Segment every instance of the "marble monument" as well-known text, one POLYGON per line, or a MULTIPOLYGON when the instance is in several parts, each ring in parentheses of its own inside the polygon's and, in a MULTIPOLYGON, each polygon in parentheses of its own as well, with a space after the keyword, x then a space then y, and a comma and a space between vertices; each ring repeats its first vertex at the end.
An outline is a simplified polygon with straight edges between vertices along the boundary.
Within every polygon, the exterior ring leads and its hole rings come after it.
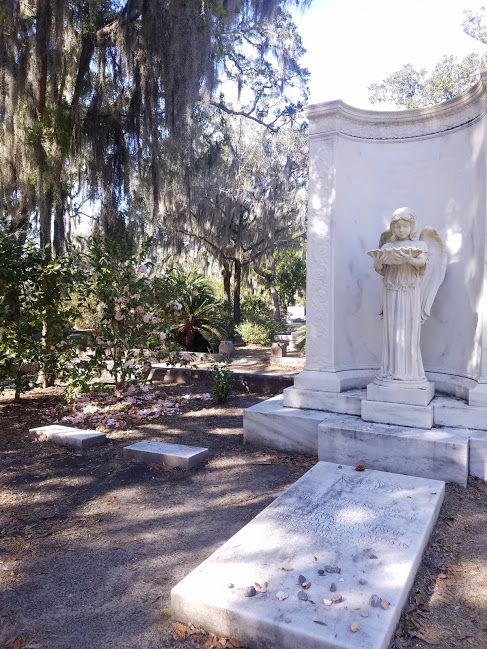
MULTIPOLYGON (((279 403, 261 404, 244 415, 244 437, 252 444, 275 447, 278 425, 285 426, 277 447, 297 450, 303 438, 303 452, 318 441, 312 426, 321 411, 353 415, 367 428, 374 423, 418 430, 461 427, 475 442, 469 450, 476 453, 475 470, 487 479, 487 258, 487 72, 472 88, 450 101, 426 108, 395 112, 359 110, 336 100, 306 108, 310 126, 310 155, 307 266, 306 365, 279 403), (281 416, 280 408, 293 410, 293 417, 281 416), (415 213, 424 228, 418 237, 415 213), (391 223, 391 217, 401 204, 412 208, 402 208, 391 223), (381 231, 388 230, 387 236, 377 245, 381 231), (303 427, 298 426, 299 410, 303 412, 303 427), (382 279, 382 301, 378 283, 378 274, 382 279), (267 440, 266 416, 271 424, 267 440), (307 410, 318 414, 304 417, 307 410), (255 426, 259 416, 260 433, 255 426)), ((413 457, 404 466, 414 467, 413 457)))

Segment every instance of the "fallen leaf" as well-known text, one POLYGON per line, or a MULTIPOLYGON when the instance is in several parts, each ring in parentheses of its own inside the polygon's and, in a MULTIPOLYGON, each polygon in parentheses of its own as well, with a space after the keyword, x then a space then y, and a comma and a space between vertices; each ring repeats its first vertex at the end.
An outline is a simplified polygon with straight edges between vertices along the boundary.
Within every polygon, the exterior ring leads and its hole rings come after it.
POLYGON ((378 557, 374 554, 370 554, 369 557, 369 559, 378 559, 378 557))
POLYGON ((358 622, 352 622, 350 627, 351 631, 355 633, 355 632, 359 631, 359 629, 360 627, 358 622))
POLYGON ((121 546, 112 546, 114 547, 110 547, 110 549, 111 551, 116 550, 122 549, 119 547, 121 546))
POLYGON ((285 571, 287 572, 295 570, 292 568, 287 568, 281 567, 281 571, 285 571))
POLYGON ((324 622, 318 620, 314 620, 314 623, 321 625, 327 626, 325 625, 328 625, 324 622))
POLYGON ((355 471, 363 471, 365 470, 365 466, 362 464, 360 464, 355 467, 355 471))
POLYGON ((20 639, 16 639, 14 642, 13 647, 13 649, 20 649, 21 645, 20 639))

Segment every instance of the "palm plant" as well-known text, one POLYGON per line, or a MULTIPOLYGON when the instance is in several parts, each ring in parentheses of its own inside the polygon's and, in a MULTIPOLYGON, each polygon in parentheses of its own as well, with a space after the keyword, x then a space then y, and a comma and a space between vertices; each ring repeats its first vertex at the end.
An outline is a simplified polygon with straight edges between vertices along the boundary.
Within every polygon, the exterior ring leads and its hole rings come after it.
POLYGON ((217 299, 210 284, 206 278, 193 270, 186 272, 182 270, 175 270, 170 272, 168 277, 172 295, 174 296, 174 302, 180 305, 179 321, 172 331, 174 338, 181 346, 190 351, 205 351, 213 349, 220 341, 228 336, 230 327, 223 303, 217 299))

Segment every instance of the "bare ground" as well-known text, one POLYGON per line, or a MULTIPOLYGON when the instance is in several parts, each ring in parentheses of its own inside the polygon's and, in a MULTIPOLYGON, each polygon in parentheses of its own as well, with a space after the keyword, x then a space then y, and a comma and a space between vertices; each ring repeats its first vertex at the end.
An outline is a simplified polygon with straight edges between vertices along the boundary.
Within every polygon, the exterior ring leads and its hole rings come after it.
MULTIPOLYGON (((2 590, 0 609, 0 647, 44 649, 183 649, 206 644, 205 648, 233 646, 212 637, 192 635, 184 643, 172 637, 187 634, 171 625, 169 590, 314 464, 317 458, 247 448, 242 446, 242 410, 264 398, 256 395, 234 394, 223 406, 189 399, 180 415, 163 418, 133 429, 110 432, 108 444, 82 452, 30 440, 27 429, 40 423, 39 412, 60 403, 59 389, 32 392, 19 404, 13 404, 7 396, 0 400, 1 499, 0 514, 0 582, 2 590), (123 446, 145 438, 210 447, 210 462, 188 472, 126 462, 121 455, 123 446)), ((466 489, 448 485, 445 503, 390 649, 469 647, 487 649, 487 484, 474 478, 466 489)), ((169 392, 185 394, 205 389, 199 381, 191 386, 164 386, 169 392)))

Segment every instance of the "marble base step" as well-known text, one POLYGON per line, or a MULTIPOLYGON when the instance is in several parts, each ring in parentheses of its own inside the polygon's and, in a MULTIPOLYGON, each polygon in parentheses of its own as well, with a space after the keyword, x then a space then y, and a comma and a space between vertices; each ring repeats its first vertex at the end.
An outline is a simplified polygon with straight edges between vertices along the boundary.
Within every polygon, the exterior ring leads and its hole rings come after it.
POLYGON ((386 649, 389 645, 441 506, 444 495, 444 482, 367 470, 359 473, 349 466, 320 462, 171 590, 171 606, 173 617, 220 635, 228 635, 243 645, 259 649, 386 649), (369 605, 373 594, 390 603, 386 610, 369 605), (326 605, 333 594, 341 594, 342 602, 326 605), (302 588, 298 579, 301 574, 311 585, 306 591, 302 588), (359 616, 359 608, 367 609, 368 617, 359 616), (357 621, 360 627, 354 634, 350 628, 357 621), (332 581, 336 584, 336 593, 329 592, 332 581), (244 596, 249 587, 254 588, 252 596, 244 596), (326 571, 326 566, 335 567, 335 572, 326 571))
MULTIPOLYGON (((319 454, 319 424, 334 426, 343 432, 334 432, 332 440, 336 445, 336 453, 319 458, 338 462, 359 464, 357 454, 376 462, 375 468, 414 475, 435 477, 435 471, 442 470, 441 479, 464 484, 468 474, 487 480, 487 427, 486 421, 487 409, 470 407, 463 401, 450 397, 436 397, 431 403, 435 423, 431 429, 414 427, 411 420, 396 425, 367 422, 358 417, 312 409, 292 408, 285 407, 283 396, 279 395, 245 410, 243 419, 245 444, 299 453, 319 454), (462 448, 460 455, 452 447, 458 443, 462 448), (425 453, 431 462, 420 456, 425 453), (426 468, 424 474, 419 467, 426 468)), ((297 395, 292 389, 285 394, 297 395)), ((330 398, 340 397, 335 392, 330 398)), ((366 395, 364 390, 356 392, 366 395)), ((350 395, 353 400, 358 397, 350 395)))
POLYGON ((244 443, 256 446, 298 453, 318 455, 318 425, 322 422, 324 413, 316 410, 291 408, 284 407, 282 394, 243 410, 244 443))
POLYGON ((361 403, 366 397, 366 389, 355 389, 344 392, 317 391, 301 389, 293 386, 285 389, 283 393, 284 399, 283 403, 285 407, 317 410, 341 413, 360 416, 361 410, 361 403))
POLYGON ((57 424, 53 424, 30 429, 29 432, 36 438, 40 440, 48 440, 58 445, 83 449, 102 444, 107 441, 106 434, 98 431, 80 429, 57 424))
POLYGON ((444 481, 466 486, 469 473, 469 443, 470 431, 443 428, 427 430, 408 427, 365 422, 357 418, 348 416, 329 414, 319 426, 318 439, 318 459, 326 461, 357 465, 362 464, 369 468, 427 478, 437 478, 444 481))
POLYGON ((416 428, 431 429, 433 425, 433 405, 424 406, 385 402, 371 401, 366 399, 361 402, 361 417, 363 421, 413 427, 416 428))

